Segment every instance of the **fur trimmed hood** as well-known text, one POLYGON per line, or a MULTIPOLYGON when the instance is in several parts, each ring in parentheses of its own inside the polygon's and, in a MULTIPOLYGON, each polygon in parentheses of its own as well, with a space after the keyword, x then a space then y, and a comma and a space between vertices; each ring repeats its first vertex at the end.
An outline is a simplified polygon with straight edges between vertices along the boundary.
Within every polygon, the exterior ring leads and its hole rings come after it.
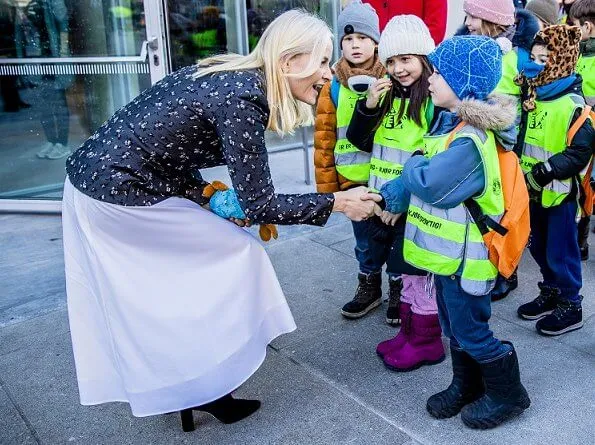
POLYGON ((480 129, 485 131, 490 130, 494 133, 497 140, 505 150, 510 151, 514 149, 517 141, 517 131, 515 126, 517 118, 517 100, 512 96, 500 94, 493 94, 488 97, 487 101, 481 101, 473 99, 469 99, 463 100, 457 110, 457 114, 459 118, 480 129))
POLYGON ((491 94, 486 101, 482 101, 474 99, 464 99, 457 109, 457 113, 460 118, 473 126, 483 130, 489 130, 496 131, 505 130, 514 125, 517 117, 517 102, 515 98, 511 96, 500 94, 491 94))

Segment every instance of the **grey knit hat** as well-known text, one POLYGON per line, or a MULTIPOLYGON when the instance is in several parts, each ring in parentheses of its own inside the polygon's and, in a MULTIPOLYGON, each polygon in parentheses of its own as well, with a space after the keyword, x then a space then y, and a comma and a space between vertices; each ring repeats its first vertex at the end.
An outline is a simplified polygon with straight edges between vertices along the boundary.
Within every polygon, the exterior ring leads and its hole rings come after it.
POLYGON ((559 18, 558 13, 558 6, 556 0, 531 0, 526 4, 526 9, 533 13, 540 21, 544 22, 545 26, 550 26, 558 23, 559 18))
POLYGON ((359 0, 355 0, 343 9, 338 18, 339 46, 344 38, 347 34, 358 33, 368 36, 378 44, 380 37, 379 19, 376 12, 372 6, 368 4, 364 4, 359 0))

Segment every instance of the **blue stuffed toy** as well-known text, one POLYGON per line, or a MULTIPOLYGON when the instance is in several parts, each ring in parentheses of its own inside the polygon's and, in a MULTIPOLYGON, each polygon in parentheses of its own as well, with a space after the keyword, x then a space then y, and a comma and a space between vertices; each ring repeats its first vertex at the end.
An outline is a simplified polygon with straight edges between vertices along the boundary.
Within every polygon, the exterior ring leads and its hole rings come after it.
MULTIPOLYGON (((223 183, 219 181, 213 181, 213 183, 208 185, 203 191, 203 196, 210 199, 209 204, 211 211, 222 218, 228 219, 233 218, 242 220, 246 220, 246 215, 240 205, 235 190, 229 188, 223 183)), ((266 242, 273 238, 278 239, 278 232, 276 226, 272 224, 261 224, 259 230, 259 234, 262 240, 266 242)))
POLYGON ((233 218, 245 220, 246 216, 240 205, 235 190, 232 189, 222 190, 218 190, 214 193, 209 202, 211 211, 221 217, 228 219, 233 218))

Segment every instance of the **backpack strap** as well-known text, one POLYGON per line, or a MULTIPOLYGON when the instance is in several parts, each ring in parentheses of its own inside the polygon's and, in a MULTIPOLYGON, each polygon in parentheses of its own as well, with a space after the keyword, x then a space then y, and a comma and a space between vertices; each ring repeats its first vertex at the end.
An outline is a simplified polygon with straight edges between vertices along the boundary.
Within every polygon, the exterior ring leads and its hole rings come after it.
POLYGON ((586 121, 587 119, 593 115, 591 106, 585 106, 581 114, 570 128, 567 135, 567 146, 570 146, 576 134, 586 121))
POLYGON ((459 131, 467 124, 465 121, 461 121, 450 133, 448 139, 447 138, 445 149, 449 149, 448 148, 453 141, 456 134, 459 131))
POLYGON ((340 86, 341 86, 338 80, 334 75, 331 82, 330 93, 331 99, 335 107, 335 110, 338 106, 339 98, 340 86))
MULTIPOLYGON (((491 229, 503 236, 508 233, 508 229, 506 228, 490 217, 484 214, 479 205, 473 198, 468 198, 463 203, 468 210, 482 235, 486 235, 491 229)), ((461 121, 450 134, 447 140, 445 149, 447 149, 454 139, 457 132, 464 127, 468 123, 461 121)))

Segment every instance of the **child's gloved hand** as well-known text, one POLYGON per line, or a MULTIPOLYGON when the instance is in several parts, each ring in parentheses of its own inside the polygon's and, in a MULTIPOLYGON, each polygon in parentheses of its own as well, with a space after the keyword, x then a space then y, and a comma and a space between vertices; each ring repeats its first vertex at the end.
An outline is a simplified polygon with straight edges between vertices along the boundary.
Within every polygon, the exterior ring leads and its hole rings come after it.
POLYGON ((231 189, 227 190, 217 190, 210 199, 209 203, 211 211, 221 217, 227 219, 234 218, 243 220, 247 218, 240 205, 235 190, 231 189))

